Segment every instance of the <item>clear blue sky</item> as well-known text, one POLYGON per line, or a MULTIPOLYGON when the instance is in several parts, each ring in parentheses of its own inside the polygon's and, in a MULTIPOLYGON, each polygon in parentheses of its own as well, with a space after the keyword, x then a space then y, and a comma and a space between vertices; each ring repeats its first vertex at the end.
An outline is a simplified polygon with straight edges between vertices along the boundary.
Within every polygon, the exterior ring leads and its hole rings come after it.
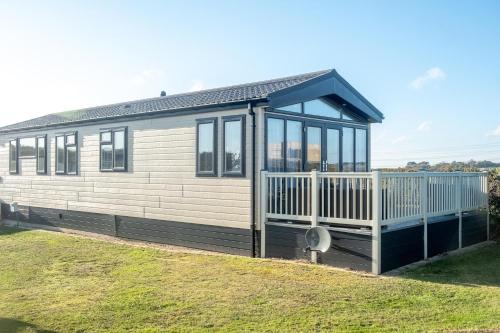
POLYGON ((373 166, 397 165, 410 160, 440 161, 478 159, 500 160, 500 1, 186 1, 35 1, 0 1, 0 95, 2 106, 0 124, 4 125, 52 112, 155 96, 162 90, 173 93, 266 79, 334 67, 386 115, 385 123, 373 126, 373 166))

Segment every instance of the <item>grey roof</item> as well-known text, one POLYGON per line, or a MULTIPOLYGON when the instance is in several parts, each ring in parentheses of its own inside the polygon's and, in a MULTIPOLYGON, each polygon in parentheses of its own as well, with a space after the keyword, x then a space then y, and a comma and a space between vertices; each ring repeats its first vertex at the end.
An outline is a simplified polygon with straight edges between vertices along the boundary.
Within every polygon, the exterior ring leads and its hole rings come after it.
POLYGON ((265 81, 231 86, 194 92, 120 103, 51 114, 0 128, 0 132, 4 132, 49 126, 64 125, 79 122, 102 120, 110 118, 123 117, 166 111, 175 111, 192 108, 214 106, 235 103, 241 103, 265 99, 269 94, 298 85, 312 79, 332 72, 332 70, 321 71, 265 81))

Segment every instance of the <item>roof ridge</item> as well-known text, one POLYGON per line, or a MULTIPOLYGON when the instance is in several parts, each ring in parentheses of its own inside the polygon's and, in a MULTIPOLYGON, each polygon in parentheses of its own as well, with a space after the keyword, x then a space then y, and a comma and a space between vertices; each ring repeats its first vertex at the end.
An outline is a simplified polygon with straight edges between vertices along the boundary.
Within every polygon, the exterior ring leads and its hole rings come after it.
POLYGON ((244 87, 249 86, 263 84, 267 84, 276 82, 281 81, 312 75, 312 77, 299 83, 303 83, 319 76, 323 75, 332 71, 334 69, 326 69, 317 71, 283 77, 267 80, 256 81, 248 83, 238 84, 214 88, 206 89, 190 92, 178 93, 165 96, 153 97, 122 102, 113 103, 94 106, 78 109, 61 111, 48 114, 49 115, 58 115, 71 112, 85 111, 97 108, 108 107, 138 103, 142 102, 153 101, 171 98, 176 97, 194 95, 204 93, 244 87))

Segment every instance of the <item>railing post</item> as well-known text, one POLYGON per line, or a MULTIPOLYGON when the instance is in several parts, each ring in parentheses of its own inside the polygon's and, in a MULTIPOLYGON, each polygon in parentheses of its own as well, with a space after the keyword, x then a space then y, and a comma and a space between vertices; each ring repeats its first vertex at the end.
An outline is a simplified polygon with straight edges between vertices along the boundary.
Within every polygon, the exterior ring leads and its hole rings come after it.
POLYGON ((422 217, 424 229, 423 235, 424 249, 424 259, 428 259, 428 192, 429 178, 427 172, 423 172, 423 176, 421 179, 421 194, 420 199, 421 201, 422 217))
POLYGON ((459 175, 457 185, 458 189, 456 198, 457 202, 459 222, 459 248, 462 248, 462 219, 463 221, 462 212, 462 192, 463 176, 462 172, 459 172, 459 175))
POLYGON ((372 216, 373 220, 372 223, 372 273, 377 275, 381 273, 381 234, 382 212, 382 187, 381 185, 382 175, 381 171, 373 171, 372 174, 373 191, 372 196, 372 216))
POLYGON ((261 171, 260 178, 260 218, 261 238, 261 242, 260 253, 262 258, 265 258, 266 254, 266 233, 267 211, 267 205, 269 192, 267 187, 268 183, 268 176, 267 178, 268 172, 266 171, 261 171))
MULTIPOLYGON (((311 227, 316 227, 318 224, 318 174, 317 170, 312 170, 311 173, 311 227)), ((310 251, 311 253, 311 262, 316 263, 317 263, 317 252, 315 251, 310 251)))
POLYGON ((484 179, 483 182, 484 182, 483 186, 485 193, 483 194, 485 202, 484 204, 486 208, 487 228, 487 241, 491 240, 490 239, 490 219, 489 200, 489 189, 488 176, 487 174, 482 178, 484 179))

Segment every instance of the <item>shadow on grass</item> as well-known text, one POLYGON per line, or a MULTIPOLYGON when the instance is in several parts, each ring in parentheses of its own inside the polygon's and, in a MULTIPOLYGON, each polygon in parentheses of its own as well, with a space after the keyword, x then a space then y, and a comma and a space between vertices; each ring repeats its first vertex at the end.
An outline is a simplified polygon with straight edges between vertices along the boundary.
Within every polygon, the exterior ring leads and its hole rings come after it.
POLYGON ((35 325, 14 319, 4 318, 0 318, 0 332, 7 332, 11 333, 22 332, 27 332, 50 333, 56 333, 56 331, 48 330, 43 329, 39 328, 35 325))
POLYGON ((424 266, 412 269, 400 276, 401 278, 405 278, 436 283, 461 285, 474 287, 481 286, 487 286, 500 287, 500 243, 498 242, 484 246, 463 254, 450 256, 441 260, 429 263, 424 266))

